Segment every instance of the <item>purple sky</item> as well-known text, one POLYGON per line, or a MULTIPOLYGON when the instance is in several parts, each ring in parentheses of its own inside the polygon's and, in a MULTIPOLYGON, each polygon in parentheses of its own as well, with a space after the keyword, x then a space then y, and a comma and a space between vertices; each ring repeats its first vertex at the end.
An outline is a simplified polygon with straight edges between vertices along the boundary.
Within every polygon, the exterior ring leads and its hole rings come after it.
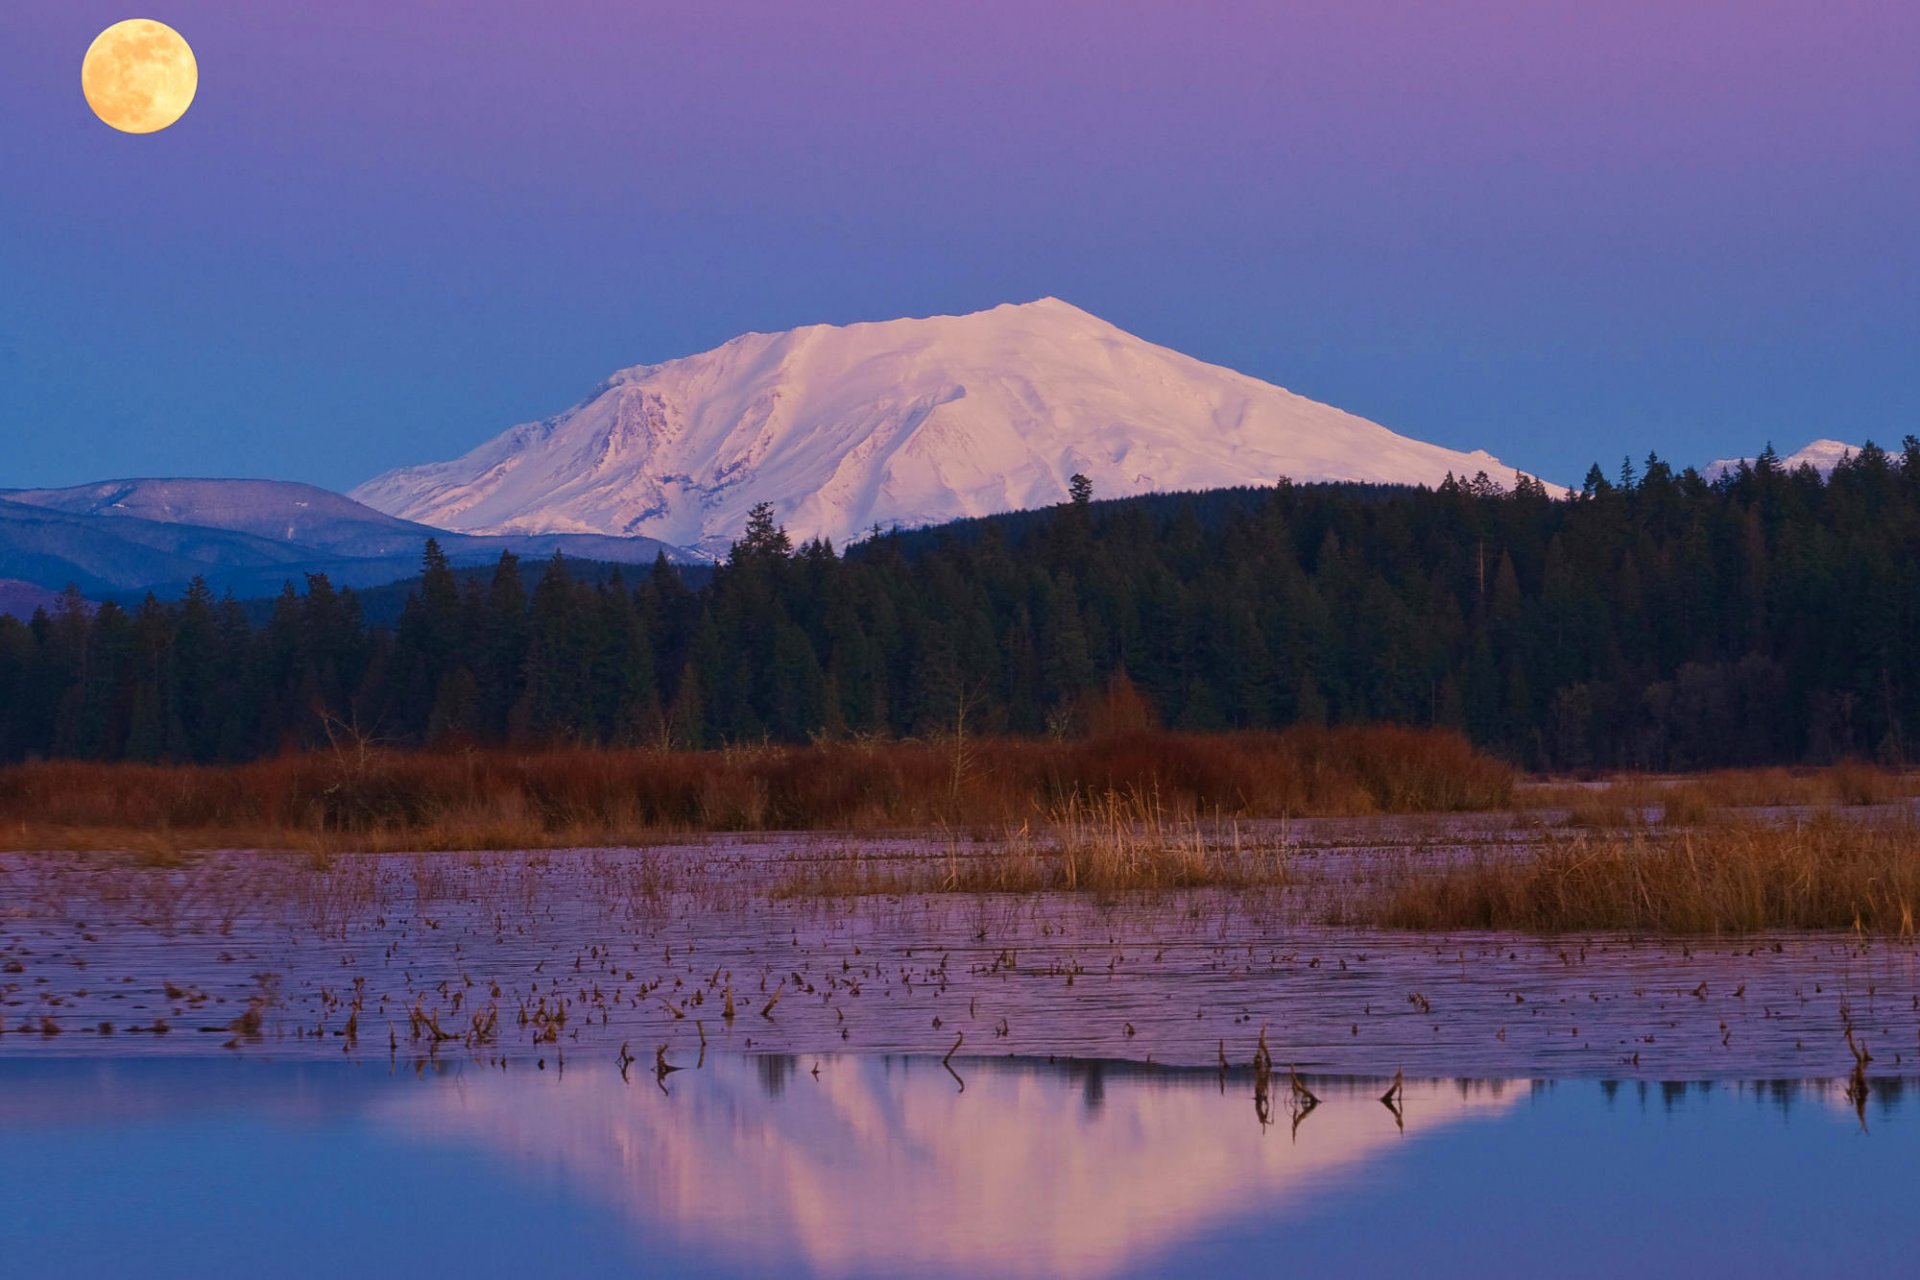
POLYGON ((347 486, 387 466, 448 456, 513 423, 564 409, 616 367, 701 351, 743 330, 966 310, 1054 293, 1147 337, 1453 447, 1484 447, 1559 481, 1652 449, 1683 463, 1826 435, 1891 442, 1920 428, 1920 4, 1690 0, 1513 3, 1062 0, 676 0, 325 0, 7 0, 0 8, 0 485, 67 483, 114 474, 255 474, 347 486), (123 137, 93 119, 79 90, 79 58, 98 29, 128 15, 163 19, 194 44, 203 82, 187 118, 158 136, 123 137))

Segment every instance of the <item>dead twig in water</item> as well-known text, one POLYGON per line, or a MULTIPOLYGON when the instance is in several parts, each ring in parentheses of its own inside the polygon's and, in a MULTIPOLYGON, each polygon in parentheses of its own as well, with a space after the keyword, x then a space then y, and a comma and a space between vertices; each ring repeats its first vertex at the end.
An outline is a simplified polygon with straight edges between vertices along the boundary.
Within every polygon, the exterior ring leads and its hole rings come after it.
POLYGON ((951 1065, 951 1059, 964 1042, 964 1031, 956 1034, 956 1040, 941 1060, 943 1067, 956 1081, 960 1092, 964 1092, 965 1084, 964 1080, 951 1065))
POLYGON ((1840 1009, 1846 1043, 1855 1060, 1844 1095, 1854 1108, 1863 1132, 1867 1129, 1865 1110, 1870 1094, 1866 1068, 1872 1057, 1865 1042, 1856 1039, 1849 1006, 1843 1002, 1840 1009))
POLYGON ((1404 1133, 1404 1118, 1402 1106, 1404 1095, 1403 1071, 1398 1069, 1388 1090, 1381 1095, 1380 1101, 1393 1114, 1398 1129, 1404 1133))
POLYGON ((669 1074, 682 1069, 669 1063, 666 1058, 667 1045, 663 1044, 656 1049, 656 1063, 655 1068, 656 1082, 663 1094, 667 1093, 666 1084, 666 1079, 669 1074))

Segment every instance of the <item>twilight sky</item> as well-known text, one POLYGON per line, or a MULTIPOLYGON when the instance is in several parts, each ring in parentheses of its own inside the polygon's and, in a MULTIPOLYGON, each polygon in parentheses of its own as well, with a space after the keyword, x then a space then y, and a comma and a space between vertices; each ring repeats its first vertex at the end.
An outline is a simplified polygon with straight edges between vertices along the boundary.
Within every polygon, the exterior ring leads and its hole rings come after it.
POLYGON ((345 487, 391 465, 450 457, 511 424, 563 410, 614 368, 701 351, 745 330, 961 311, 1056 294, 1138 334, 1452 447, 1480 447, 1562 482, 1652 449, 1683 463, 1826 435, 1891 443, 1920 428, 1920 4, 1839 0, 1406 0, 759 0, 5 0, 0 6, 0 487, 149 474, 260 475, 345 487), (91 116, 79 89, 80 58, 99 29, 131 15, 169 22, 195 46, 202 85, 184 121, 152 137, 118 135, 91 116))

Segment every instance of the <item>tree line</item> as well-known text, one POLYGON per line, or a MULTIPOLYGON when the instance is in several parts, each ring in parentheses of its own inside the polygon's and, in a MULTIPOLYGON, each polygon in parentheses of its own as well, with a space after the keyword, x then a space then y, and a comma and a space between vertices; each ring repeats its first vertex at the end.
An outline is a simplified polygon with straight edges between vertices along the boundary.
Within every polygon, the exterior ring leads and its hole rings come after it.
POLYGON ((1765 455, 1714 482, 1651 457, 1557 499, 1535 480, 1448 479, 1436 489, 1294 484, 1096 502, 1083 483, 1062 506, 913 532, 878 532, 841 554, 817 540, 795 548, 764 505, 724 563, 695 588, 669 564, 585 582, 559 558, 530 573, 508 554, 490 574, 456 575, 435 544, 396 624, 370 625, 355 595, 316 573, 280 595, 263 622, 196 582, 181 600, 90 606, 73 593, 26 623, 0 617, 0 757, 236 761, 352 737, 398 744, 654 744, 689 748, 855 735, 1083 734, 1119 705, 1174 727, 1201 730, 1367 722, 1446 725, 1530 768, 1687 768, 1860 757, 1905 761, 1920 723, 1920 440, 1894 455, 1870 445, 1827 477, 1765 455))

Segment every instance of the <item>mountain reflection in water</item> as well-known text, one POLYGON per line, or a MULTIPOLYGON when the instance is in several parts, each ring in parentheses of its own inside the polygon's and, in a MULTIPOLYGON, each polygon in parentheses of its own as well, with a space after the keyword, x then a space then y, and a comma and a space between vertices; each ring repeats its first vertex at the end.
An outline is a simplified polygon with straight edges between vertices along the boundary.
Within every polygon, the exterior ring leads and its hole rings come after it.
POLYGON ((752 1262, 799 1259, 824 1272, 1103 1275, 1162 1253, 1185 1238, 1259 1207, 1271 1210, 1343 1187, 1372 1161, 1429 1131, 1505 1110, 1526 1086, 1411 1083, 1406 1089, 1403 1132, 1374 1085, 1322 1084, 1322 1102, 1295 1127, 1282 1107, 1271 1130, 1257 1122, 1249 1079, 1167 1075, 1099 1064, 1060 1068, 956 1062, 965 1090, 934 1060, 826 1059, 817 1079, 794 1058, 723 1059, 667 1078, 668 1099, 635 1066, 631 1087, 614 1071, 482 1075, 459 1088, 391 1106, 393 1128, 425 1138, 475 1142, 533 1168, 559 1166, 573 1185, 596 1188, 626 1214, 752 1262))

